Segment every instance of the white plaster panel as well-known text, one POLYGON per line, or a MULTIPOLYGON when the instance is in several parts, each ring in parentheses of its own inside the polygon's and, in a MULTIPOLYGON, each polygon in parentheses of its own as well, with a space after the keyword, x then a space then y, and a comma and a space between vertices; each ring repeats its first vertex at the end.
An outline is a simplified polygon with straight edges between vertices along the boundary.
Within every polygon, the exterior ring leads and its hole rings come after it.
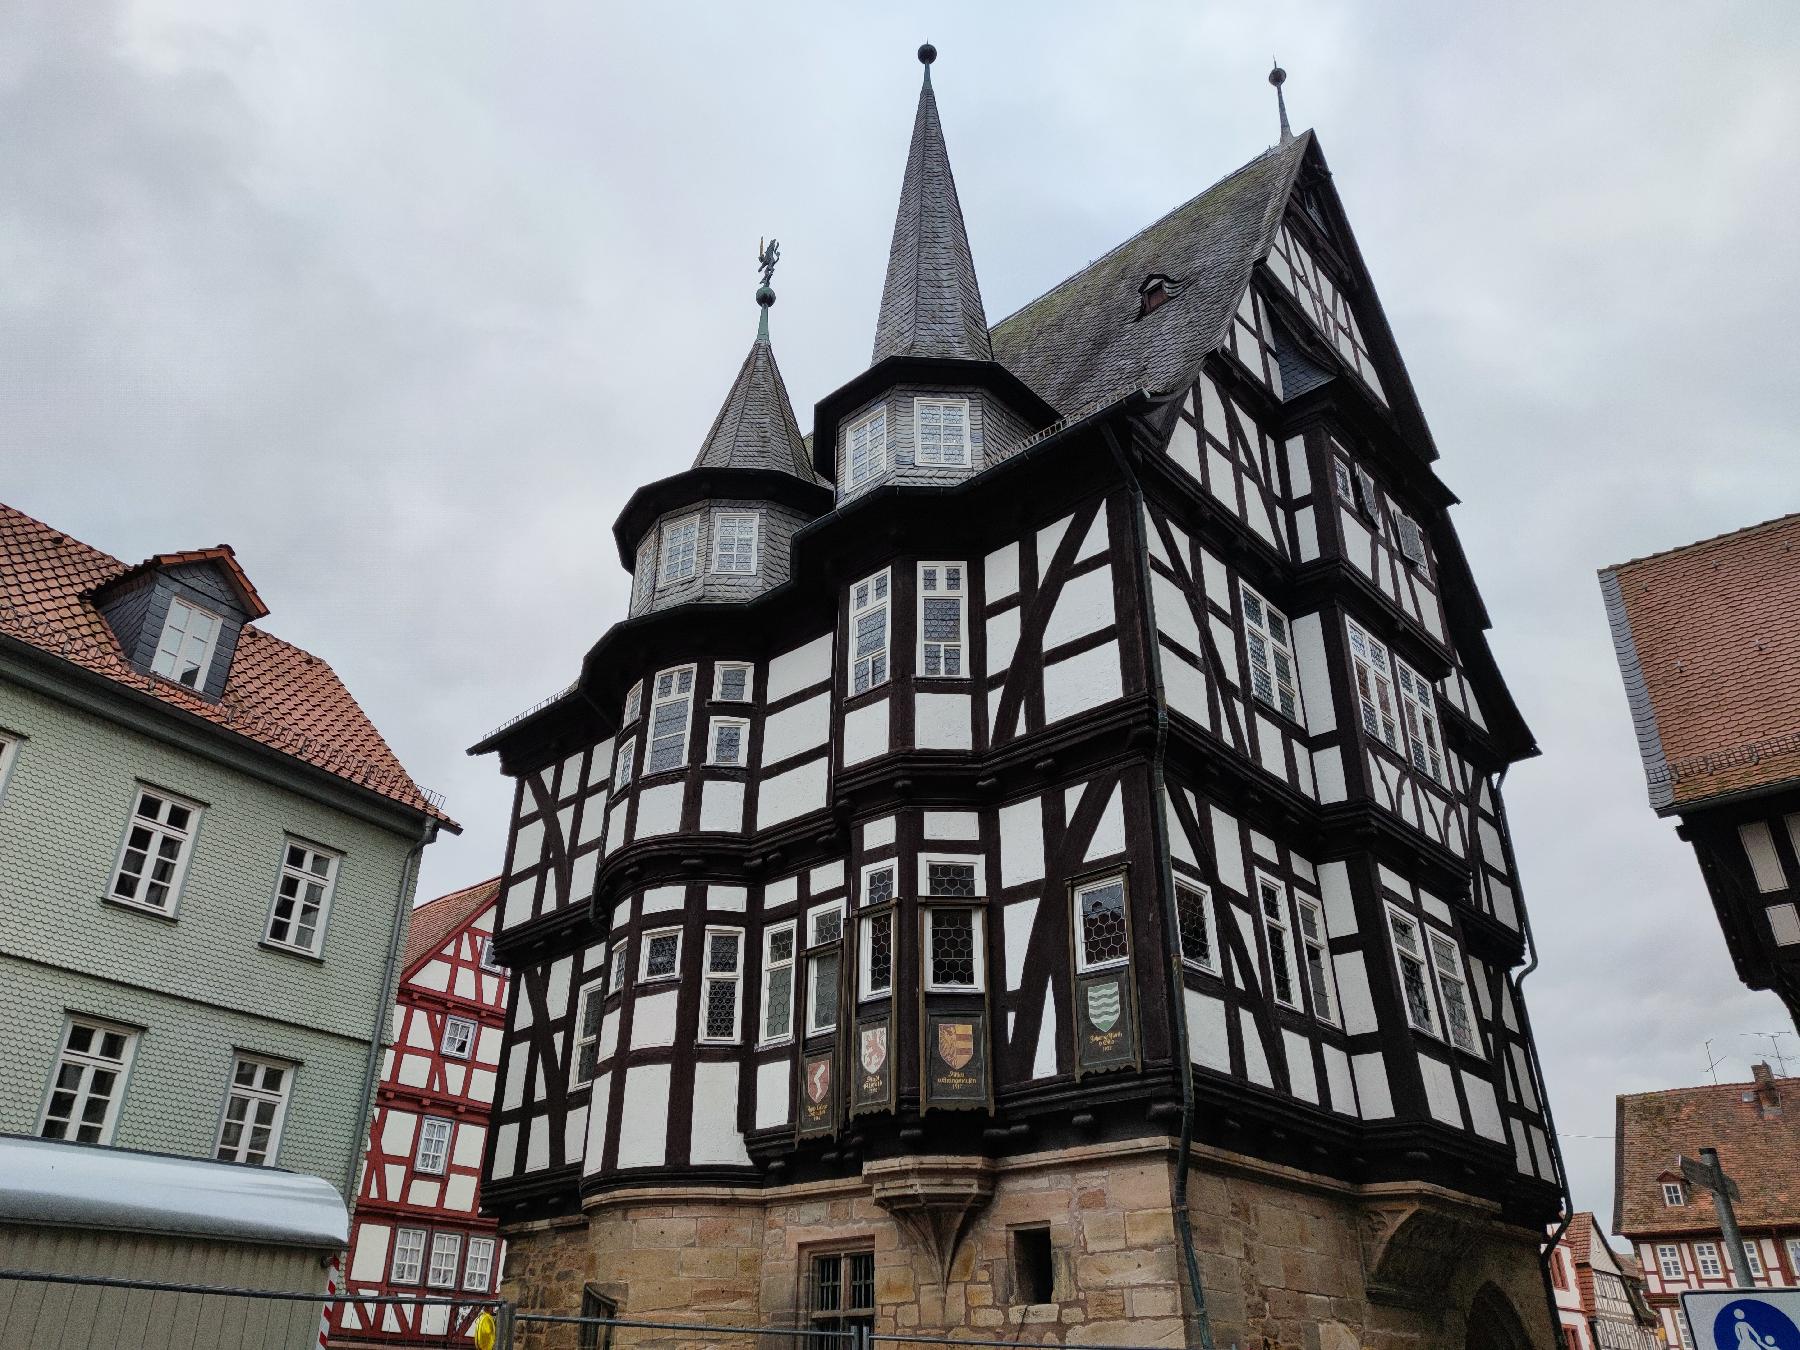
POLYGON ((1248 894, 1247 872, 1243 847, 1236 819, 1216 806, 1208 806, 1214 854, 1217 861, 1218 879, 1221 884, 1242 894, 1248 894))
POLYGON ((890 748, 890 698, 884 697, 848 711, 845 716, 841 752, 842 763, 846 766, 858 764, 886 753, 890 748))
MULTIPOLYGON (((1379 1030, 1379 1024, 1373 1005, 1364 956, 1360 950, 1333 954, 1332 960, 1337 980, 1340 1005, 1346 1032, 1352 1036, 1379 1030)), ((1336 936, 1336 930, 1327 917, 1328 929, 1336 936)))
POLYGON ((1486 1080, 1459 1069, 1465 1096, 1469 1105, 1471 1121, 1476 1132, 1498 1142, 1504 1142, 1506 1136, 1492 1085, 1486 1080))
POLYGON ((1290 628, 1294 643, 1295 658, 1306 725, 1310 734, 1317 735, 1336 729, 1335 713, 1330 696, 1331 683, 1329 662, 1326 652, 1320 615, 1316 612, 1293 618, 1290 628), (1306 690, 1314 691, 1312 697, 1305 697, 1306 690))
POLYGON ((1095 516, 1077 551, 1075 561, 1079 562, 1105 551, 1109 546, 1109 529, 1106 509, 1103 505, 1095 516))
POLYGON ((1348 936, 1358 932, 1358 927, 1347 865, 1343 860, 1323 863, 1318 869, 1318 879, 1328 930, 1335 937, 1348 936))
POLYGON ((1291 1030, 1283 1029, 1282 1035, 1292 1094, 1315 1105, 1320 1099, 1310 1039, 1291 1030))
POLYGON ((1183 714, 1201 726, 1211 727, 1212 723, 1205 674, 1176 652, 1165 647, 1162 653, 1164 691, 1170 709, 1183 714))
POLYGON ((650 888, 643 893, 640 909, 641 914, 647 916, 653 914, 679 910, 685 907, 686 887, 680 884, 658 886, 650 888))
POLYGON ((1054 722, 1118 699, 1122 693, 1122 680, 1117 643, 1111 640, 1095 648, 1056 662, 1044 669, 1043 684, 1046 723, 1054 722))
POLYGON ((1115 784, 1102 812, 1084 857, 1084 861, 1094 861, 1121 853, 1125 850, 1126 842, 1121 796, 1121 785, 1115 784))
POLYGON ((1008 598, 1019 591, 1019 547, 1016 542, 1007 544, 987 555, 984 561, 984 575, 986 599, 989 604, 1008 598))
POLYGON ((1001 883, 1003 887, 1036 880, 1044 875, 1044 849, 1041 800, 1036 797, 1001 807, 998 814, 999 831, 1001 883))
POLYGON ((896 838, 896 818, 891 815, 864 822, 862 842, 864 850, 873 850, 893 844, 896 838))
POLYGON ((1043 647, 1046 651, 1115 623, 1115 606, 1111 566, 1102 566, 1093 571, 1072 578, 1063 585, 1044 632, 1043 647))
POLYGON ((1318 801, 1327 804, 1344 800, 1347 794, 1344 766, 1340 747, 1332 746, 1313 751, 1312 758, 1318 801))
POLYGON ((915 695, 915 719, 914 742, 916 748, 951 749, 965 750, 972 747, 972 700, 966 694, 921 693, 915 695))
POLYGON ((1050 525, 1039 530, 1036 535, 1037 571, 1041 583, 1049 568, 1050 561, 1057 547, 1073 522, 1073 515, 1064 517, 1050 525))
POLYGON ((529 1044, 524 1041, 517 1041, 512 1046, 508 1056, 502 1104, 502 1110, 514 1110, 522 1104, 526 1085, 525 1063, 529 1044))
POLYGON ((1352 1073, 1348 1056, 1341 1049, 1326 1043, 1322 1048, 1327 1080, 1333 1109, 1347 1115, 1354 1116, 1358 1113, 1352 1073))
MULTIPOLYGON (((570 1108, 565 1117, 564 1124, 564 1161, 568 1162, 583 1158, 587 1131, 587 1122, 590 1111, 588 1104, 570 1108)), ((474 1178, 466 1178, 472 1189, 474 1178)), ((455 1186, 455 1178, 449 1183, 455 1186)))
POLYGON ((829 736, 831 698, 826 691, 767 717, 765 721, 759 764, 772 765, 822 746, 829 736))
POLYGON ((1009 667, 1013 659, 1020 631, 1021 611, 1020 607, 1014 607, 989 617, 986 621, 987 659, 987 670, 996 674, 1009 667))
POLYGON ((1200 450, 1197 431, 1185 418, 1177 417, 1168 449, 1170 456, 1197 482, 1202 480, 1199 458, 1200 450))
POLYGON ((494 1157, 490 1170, 490 1175, 496 1178, 510 1177, 515 1171, 514 1162, 516 1155, 519 1126, 517 1122, 508 1122, 499 1128, 496 1135, 496 1145, 494 1157))
POLYGON ((641 995, 636 998, 630 1047, 635 1050, 640 1049, 673 1046, 675 1039, 677 1002, 679 994, 678 989, 670 989, 648 996, 641 995))
POLYGON ((1456 1094, 1453 1071, 1449 1065, 1431 1056, 1420 1054, 1418 1059, 1429 1112, 1435 1119, 1459 1128, 1464 1124, 1456 1094))
POLYGON ((417 1119, 414 1113, 390 1110, 385 1117, 381 1135, 382 1152, 398 1156, 411 1154, 417 1119))
POLYGON ((826 798, 828 763, 825 759, 817 759, 763 780, 759 793, 757 807, 757 828, 766 828, 824 806, 826 798))
POLYGON ((605 1136, 610 1109, 609 1083, 611 1075, 609 1071, 598 1074, 592 1085, 583 1153, 583 1174, 590 1175, 600 1170, 604 1149, 605 1136))
POLYGON ((714 883, 706 887, 706 904, 709 909, 737 913, 743 913, 747 907, 747 892, 746 887, 714 883))
POLYGON ((1321 553, 1318 535, 1316 516, 1311 506, 1302 506, 1293 511, 1298 550, 1298 560, 1303 564, 1317 559, 1321 553))
POLYGON ((1380 1053, 1352 1055, 1352 1066, 1360 1112, 1363 1119, 1385 1119, 1394 1116, 1390 1086, 1385 1063, 1380 1053))
POLYGON ((1203 655, 1197 624, 1183 591, 1174 582, 1153 571, 1151 585, 1158 629, 1197 657, 1203 655))
POLYGON ((1273 1087, 1273 1078, 1262 1041, 1253 1015, 1249 1009, 1240 1007, 1238 1011, 1240 1026, 1240 1034, 1244 1049, 1246 1076, 1253 1082, 1266 1087, 1273 1087))
POLYGON ((756 1081, 755 1124, 758 1130, 788 1123, 790 1111, 790 1094, 791 1062, 785 1058, 757 1065, 756 1081))
POLYGON ((1800 945, 1800 911, 1793 902, 1783 902, 1767 906, 1767 914, 1772 936, 1778 946, 1800 945))
POLYGON ((833 643, 833 635, 829 632, 808 643, 773 658, 769 665, 765 694, 768 703, 775 703, 801 690, 830 680, 833 643))
POLYGON ((1227 607, 1231 607, 1229 575, 1224 563, 1209 550, 1202 546, 1199 551, 1200 555, 1202 584, 1206 596, 1215 603, 1227 607))
POLYGON ((544 829, 542 817, 519 827, 515 834, 507 869, 510 874, 535 865, 541 858, 544 829))
POLYGON ((1166 793, 1163 808, 1172 857, 1196 868, 1200 866, 1193 843, 1166 793))
POLYGON ((364 1222, 357 1226, 357 1246, 349 1268, 350 1279, 360 1281, 379 1282, 385 1279, 387 1268, 387 1254, 391 1231, 387 1225, 364 1222))
POLYGON ((527 1132, 526 1155, 524 1167, 527 1172, 541 1171, 548 1165, 549 1153, 549 1123, 547 1115, 537 1114, 530 1119, 527 1132))
POLYGON ((928 810, 923 813, 923 837, 928 840, 949 840, 972 841, 980 838, 979 814, 971 811, 938 811, 928 810))
POLYGON ((703 832, 742 833, 744 821, 745 784, 736 780, 710 779, 703 783, 702 790, 699 829, 703 832))
POLYGON ((667 1159, 667 1121, 671 1069, 668 1064, 636 1065, 626 1074, 619 1132, 618 1163, 619 1168, 665 1165, 667 1159))
POLYGON ((728 1062, 703 1062, 695 1064, 690 1161, 693 1165, 709 1164, 748 1165, 750 1161, 743 1136, 738 1129, 738 1065, 728 1062))
POLYGON ((1035 1047, 1031 1077, 1037 1079, 1054 1076, 1057 1070, 1056 1043, 1056 1015, 1054 1003, 1047 989, 1044 998, 1037 1043, 1035 1047))
POLYGON ((763 902, 763 909, 774 909, 794 902, 798 894, 798 877, 785 877, 769 883, 764 887, 763 902))
POLYGON ((1766 822, 1758 820, 1739 825, 1740 839, 1750 863, 1759 892, 1766 893, 1785 889, 1786 879, 1774 847, 1771 830, 1766 822))
POLYGON ((840 859, 821 864, 812 868, 809 874, 809 891, 811 896, 816 898, 829 891, 842 888, 846 885, 845 863, 840 859))
POLYGON ((1026 956, 1039 901, 1035 897, 1006 904, 1003 911, 1003 933, 1007 989, 1014 992, 1021 987, 1026 956))
POLYGON ((1273 776, 1284 780, 1288 777, 1286 763, 1284 736, 1275 723, 1258 710, 1256 714, 1256 734, 1258 757, 1263 768, 1273 776))
POLYGON ((1226 1015, 1226 1005, 1218 998, 1190 988, 1183 991, 1188 1025, 1190 1058, 1196 1063, 1219 1072, 1231 1073, 1231 1064, 1226 1015))
POLYGON ((638 839, 672 833, 679 830, 684 790, 684 784, 678 781, 645 788, 639 792, 634 837, 638 839))

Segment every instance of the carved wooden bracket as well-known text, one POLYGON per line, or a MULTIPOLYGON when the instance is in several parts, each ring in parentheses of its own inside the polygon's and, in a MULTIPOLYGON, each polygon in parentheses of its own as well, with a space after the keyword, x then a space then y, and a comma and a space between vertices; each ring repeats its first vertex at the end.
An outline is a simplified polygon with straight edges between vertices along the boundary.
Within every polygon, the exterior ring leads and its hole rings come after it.
POLYGON ((887 1159, 866 1164, 862 1176, 871 1184, 872 1199, 894 1218, 906 1235, 928 1256, 941 1288, 948 1288, 950 1269, 959 1245, 975 1215, 991 1201, 994 1185, 992 1162, 981 1157, 927 1157, 887 1159))

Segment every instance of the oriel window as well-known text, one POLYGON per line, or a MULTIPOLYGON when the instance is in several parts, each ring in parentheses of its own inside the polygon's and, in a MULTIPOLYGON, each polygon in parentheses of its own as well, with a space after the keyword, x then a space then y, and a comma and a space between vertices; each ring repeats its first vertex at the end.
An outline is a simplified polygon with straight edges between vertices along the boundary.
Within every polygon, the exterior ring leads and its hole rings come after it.
POLYGON ((763 1021, 761 1043, 770 1044, 789 1039, 793 1033, 794 991, 794 971, 796 952, 796 923, 791 919, 765 929, 761 984, 761 1001, 763 1021))
POLYGON ((838 1021, 844 911, 842 900, 815 907, 807 914, 807 1012, 806 1031, 808 1035, 824 1034, 835 1030, 838 1021))

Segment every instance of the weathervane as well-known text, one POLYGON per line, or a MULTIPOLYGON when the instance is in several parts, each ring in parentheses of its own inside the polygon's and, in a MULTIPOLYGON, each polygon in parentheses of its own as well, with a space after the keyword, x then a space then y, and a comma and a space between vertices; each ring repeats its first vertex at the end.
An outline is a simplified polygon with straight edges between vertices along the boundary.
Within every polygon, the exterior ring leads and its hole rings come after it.
POLYGON ((766 343, 769 337, 768 322, 769 308, 775 303, 776 297, 771 284, 773 272, 780 258, 779 241, 772 237, 765 242, 759 239, 758 262, 762 277, 762 283, 756 291, 755 298, 761 310, 759 321, 758 340, 766 343))
POLYGON ((1280 123, 1280 143, 1284 145, 1293 140, 1282 88, 1286 78, 1286 73, 1280 66, 1277 60, 1272 58, 1272 69, 1268 77, 1269 82, 1277 92, 1280 123))

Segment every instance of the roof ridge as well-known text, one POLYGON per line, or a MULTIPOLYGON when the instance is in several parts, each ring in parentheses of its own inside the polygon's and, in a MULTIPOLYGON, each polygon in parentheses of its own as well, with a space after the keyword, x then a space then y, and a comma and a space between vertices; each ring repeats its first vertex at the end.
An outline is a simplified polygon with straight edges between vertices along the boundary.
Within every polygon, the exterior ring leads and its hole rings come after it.
POLYGON ((414 905, 410 912, 415 915, 449 901, 458 899, 491 886, 497 886, 503 878, 503 874, 497 874, 489 878, 446 893, 414 905))
POLYGON ((1669 548, 1636 557, 1598 569, 1599 574, 1615 573, 1625 568, 1698 550, 1795 522, 1800 522, 1800 512, 1790 512, 1779 516, 1669 548))
POLYGON ((128 569, 131 565, 71 534, 6 502, 0 502, 0 510, 12 514, 50 534, 61 537, 65 542, 73 544, 123 569, 128 569))
MULTIPOLYGON (((1680 1093, 1708 1093, 1732 1091, 1744 1088, 1753 1088, 1757 1086, 1757 1079, 1735 1080, 1727 1083, 1691 1085, 1660 1089, 1652 1089, 1634 1093, 1617 1093, 1618 1100, 1624 1100, 1673 1095, 1680 1093)), ((1771 1082, 1776 1084, 1789 1083, 1800 1085, 1800 1076, 1772 1077, 1771 1082)))

